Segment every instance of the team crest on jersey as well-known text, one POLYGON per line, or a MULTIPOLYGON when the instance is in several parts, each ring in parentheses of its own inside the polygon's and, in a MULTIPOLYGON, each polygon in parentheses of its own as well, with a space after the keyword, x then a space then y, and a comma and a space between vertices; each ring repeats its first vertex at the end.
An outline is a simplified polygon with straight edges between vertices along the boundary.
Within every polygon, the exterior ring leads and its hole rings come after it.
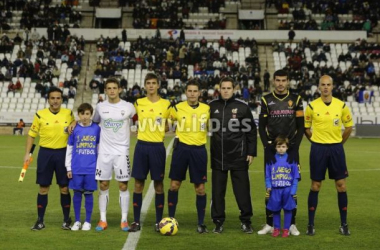
POLYGON ((237 109, 232 109, 231 113, 232 111, 232 118, 235 119, 236 119, 238 109, 236 108, 237 109))
POLYGON ((124 122, 121 120, 122 121, 117 121, 110 119, 108 119, 104 121, 104 127, 108 129, 113 129, 114 132, 116 132, 122 127, 124 122))
POLYGON ((121 112, 122 117, 123 116, 125 115, 125 111, 123 109, 121 112))
POLYGON ((294 101, 290 100, 288 102, 288 108, 290 108, 288 109, 293 108, 293 102, 294 101))
POLYGON ((155 121, 156 119, 156 124, 159 125, 163 124, 162 123, 162 117, 156 117, 155 121))

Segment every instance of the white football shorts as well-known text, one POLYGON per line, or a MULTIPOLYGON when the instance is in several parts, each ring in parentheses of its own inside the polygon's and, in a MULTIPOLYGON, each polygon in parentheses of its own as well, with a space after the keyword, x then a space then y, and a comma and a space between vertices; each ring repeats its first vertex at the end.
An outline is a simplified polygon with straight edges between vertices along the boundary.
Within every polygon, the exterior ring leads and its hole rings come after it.
POLYGON ((102 154, 98 155, 97 163, 96 172, 95 176, 96 180, 112 180, 112 169, 115 175, 115 180, 122 182, 129 181, 131 175, 130 166, 130 161, 128 155, 116 155, 102 154))

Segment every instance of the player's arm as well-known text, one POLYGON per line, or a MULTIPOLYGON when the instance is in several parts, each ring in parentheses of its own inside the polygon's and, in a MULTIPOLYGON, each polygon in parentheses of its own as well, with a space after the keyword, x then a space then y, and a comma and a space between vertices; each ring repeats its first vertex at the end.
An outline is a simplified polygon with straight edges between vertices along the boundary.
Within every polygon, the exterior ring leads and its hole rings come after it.
POLYGON ((71 180, 72 176, 72 157, 73 147, 75 136, 75 134, 74 133, 69 136, 67 148, 66 150, 65 165, 67 171, 67 175, 71 180))
POLYGON ((266 190, 269 194, 271 190, 271 165, 267 164, 266 163, 265 170, 265 180, 266 190))
POLYGON ((296 138, 296 145, 295 145, 297 148, 298 149, 302 141, 305 130, 305 123, 304 116, 303 105, 302 100, 300 96, 298 96, 296 110, 296 127, 297 131, 296 138))
POLYGON ((342 136, 342 144, 343 144, 347 141, 350 136, 351 132, 352 134, 353 124, 352 116, 350 112, 350 111, 346 105, 343 106, 342 117, 342 121, 345 128, 343 133, 342 136))
POLYGON ((305 130, 304 132, 307 138, 310 142, 312 142, 311 140, 312 134, 311 130, 312 122, 313 109, 311 105, 309 104, 306 109, 305 116, 304 121, 305 119, 305 130))
POLYGON ((34 143, 35 137, 37 137, 39 132, 40 126, 40 115, 37 113, 36 113, 33 120, 31 127, 28 133, 25 150, 24 163, 25 165, 25 163, 29 164, 30 156, 30 151, 34 143))
POLYGON ((266 129, 268 122, 268 108, 266 102, 266 101, 263 96, 261 100, 261 112, 259 116, 259 133, 261 141, 264 147, 265 148, 268 144, 268 138, 266 129))
POLYGON ((35 138, 29 135, 27 137, 25 154, 24 159, 24 164, 27 163, 28 165, 30 158, 30 151, 34 143, 35 138))
POLYGON ((247 126, 248 127, 243 126, 243 131, 245 132, 247 144, 247 159, 249 166, 253 161, 255 156, 257 156, 257 128, 250 109, 247 105, 246 109, 246 113, 244 119, 247 126), (246 128, 250 128, 251 129, 246 129, 246 128))
POLYGON ((72 177, 72 166, 71 168, 72 160, 72 155, 73 147, 72 145, 68 145, 66 151, 65 165, 67 172, 67 176, 70 180, 72 177))

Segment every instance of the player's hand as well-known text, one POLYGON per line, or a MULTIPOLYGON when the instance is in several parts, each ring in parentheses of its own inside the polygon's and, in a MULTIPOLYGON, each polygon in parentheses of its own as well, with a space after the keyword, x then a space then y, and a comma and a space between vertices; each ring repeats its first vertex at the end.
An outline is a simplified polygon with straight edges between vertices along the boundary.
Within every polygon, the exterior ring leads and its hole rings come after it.
POLYGON ((26 153, 24 157, 24 164, 29 164, 30 160, 31 157, 29 153, 26 153))
POLYGON ((249 155, 248 154, 246 161, 248 161, 248 165, 251 165, 254 159, 254 157, 249 155))
POLYGON ((137 135, 138 133, 138 129, 137 125, 132 125, 130 128, 131 132, 137 135))
POLYGON ((272 192, 271 191, 271 188, 267 188, 266 191, 268 193, 272 192))
POLYGON ((77 122, 75 121, 73 121, 68 127, 68 133, 71 134, 72 134, 73 131, 76 126, 77 122))
POLYGON ((68 171, 67 173, 67 177, 70 179, 72 179, 72 171, 68 171))

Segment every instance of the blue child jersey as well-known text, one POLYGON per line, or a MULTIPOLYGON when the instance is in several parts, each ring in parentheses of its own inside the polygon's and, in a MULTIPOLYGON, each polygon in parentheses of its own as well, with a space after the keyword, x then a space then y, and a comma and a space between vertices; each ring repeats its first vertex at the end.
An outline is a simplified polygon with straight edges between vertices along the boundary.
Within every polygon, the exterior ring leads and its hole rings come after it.
POLYGON ((299 179, 300 177, 298 167, 296 163, 291 164, 287 162, 288 154, 279 155, 281 154, 275 154, 276 162, 273 164, 266 164, 266 188, 276 188, 291 187, 295 179, 299 179))
POLYGON ((94 174, 96 170, 96 163, 97 159, 98 151, 97 147, 99 143, 100 133, 100 127, 95 123, 93 123, 89 126, 85 127, 78 123, 73 132, 69 137, 68 141, 68 145, 73 146, 72 155, 72 162, 71 160, 72 172, 74 174, 94 174))

